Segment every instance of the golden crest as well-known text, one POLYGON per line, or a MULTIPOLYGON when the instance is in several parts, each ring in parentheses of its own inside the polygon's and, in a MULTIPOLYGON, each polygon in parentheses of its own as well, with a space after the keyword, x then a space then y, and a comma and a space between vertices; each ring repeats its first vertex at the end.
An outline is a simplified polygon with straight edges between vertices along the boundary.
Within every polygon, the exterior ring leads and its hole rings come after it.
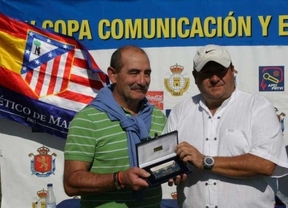
POLYGON ((43 189, 38 191, 37 192, 37 198, 38 198, 36 202, 32 202, 32 208, 43 208, 47 207, 45 205, 45 199, 47 191, 43 189))
POLYGON ((184 68, 183 66, 179 65, 176 63, 177 64, 170 67, 170 72, 171 70, 172 74, 169 78, 165 78, 164 81, 164 85, 167 91, 171 93, 172 96, 182 96, 183 94, 188 88, 190 84, 190 78, 185 78, 181 73, 183 72, 184 68))

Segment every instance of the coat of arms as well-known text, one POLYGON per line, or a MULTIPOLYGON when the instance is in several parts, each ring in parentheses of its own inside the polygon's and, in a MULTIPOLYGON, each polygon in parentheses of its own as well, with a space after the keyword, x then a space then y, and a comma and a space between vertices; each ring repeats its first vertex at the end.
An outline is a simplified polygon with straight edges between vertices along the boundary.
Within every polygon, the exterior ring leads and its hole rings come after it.
POLYGON ((164 81, 164 83, 166 90, 170 92, 172 96, 182 96, 184 92, 188 89, 190 83, 190 79, 188 78, 186 78, 181 74, 184 69, 184 67, 180 65, 176 64, 176 65, 170 67, 170 72, 171 70, 172 74, 169 78, 165 78, 164 81))
POLYGON ((41 208, 45 208, 46 206, 45 207, 46 203, 45 205, 45 199, 47 191, 43 189, 38 191, 37 190, 37 195, 38 197, 36 202, 32 202, 32 208, 36 208, 40 207, 41 208))
POLYGON ((50 155, 47 153, 50 152, 50 149, 44 146, 41 147, 37 149, 37 151, 39 154, 35 155, 32 153, 29 154, 29 157, 32 157, 33 155, 33 159, 31 161, 31 168, 32 174, 33 174, 39 177, 47 177, 55 172, 55 157, 57 156, 55 152, 50 155))

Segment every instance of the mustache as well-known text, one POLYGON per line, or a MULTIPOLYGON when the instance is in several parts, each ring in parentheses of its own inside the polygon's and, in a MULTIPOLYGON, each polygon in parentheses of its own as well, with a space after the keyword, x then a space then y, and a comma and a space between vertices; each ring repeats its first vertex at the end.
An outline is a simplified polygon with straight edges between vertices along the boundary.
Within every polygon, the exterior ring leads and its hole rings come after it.
POLYGON ((141 86, 143 85, 132 85, 131 88, 131 90, 136 90, 147 91, 148 90, 148 86, 147 85, 141 86))

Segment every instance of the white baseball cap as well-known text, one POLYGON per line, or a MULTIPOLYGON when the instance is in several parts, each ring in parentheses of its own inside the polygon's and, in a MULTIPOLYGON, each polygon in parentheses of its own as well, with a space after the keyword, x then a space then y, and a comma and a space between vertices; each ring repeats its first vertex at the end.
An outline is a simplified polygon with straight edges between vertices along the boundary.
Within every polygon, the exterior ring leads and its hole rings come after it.
POLYGON ((193 68, 198 72, 200 72, 207 62, 208 63, 209 61, 213 61, 218 63, 227 68, 228 68, 231 63, 232 62, 231 57, 228 51, 222 47, 218 45, 209 44, 211 45, 207 45, 198 49, 196 55, 194 56, 193 63, 193 68))

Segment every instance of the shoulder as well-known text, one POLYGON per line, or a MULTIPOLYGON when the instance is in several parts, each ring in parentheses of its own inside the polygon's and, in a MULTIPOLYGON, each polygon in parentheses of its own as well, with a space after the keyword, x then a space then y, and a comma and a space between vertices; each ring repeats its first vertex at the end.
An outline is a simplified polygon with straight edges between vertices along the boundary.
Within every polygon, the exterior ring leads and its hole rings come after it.
POLYGON ((106 113, 101 111, 100 111, 92 106, 87 106, 83 108, 83 109, 76 113, 74 117, 70 123, 70 126, 88 126, 95 125, 95 123, 101 123, 105 121, 109 120, 109 119, 106 113))
POLYGON ((168 124, 172 126, 180 123, 189 115, 190 116, 194 116, 195 113, 200 112, 199 109, 199 104, 201 96, 200 94, 199 94, 192 97, 187 98, 183 100, 177 104, 173 107, 172 108, 170 114, 169 112, 168 120, 168 124))
POLYGON ((88 118, 96 116, 104 116, 107 114, 104 112, 100 111, 94 107, 92 106, 87 105, 87 106, 83 108, 83 109, 76 113, 75 117, 74 118, 84 117, 88 118))
POLYGON ((199 102, 201 98, 201 95, 199 94, 196 95, 188 98, 186 98, 180 102, 178 103, 173 107, 172 107, 171 111, 176 111, 181 112, 183 110, 187 111, 187 109, 193 107, 198 106, 199 102))
POLYGON ((167 118, 165 114, 156 106, 154 106, 152 113, 153 120, 157 119, 160 120, 166 121, 167 118))
POLYGON ((263 107, 262 108, 272 107, 273 105, 273 103, 266 97, 260 94, 254 93, 249 93, 238 90, 236 92, 236 98, 241 104, 242 105, 249 105, 252 107, 259 108, 263 107))
POLYGON ((157 115, 161 115, 165 116, 163 112, 156 106, 154 106, 153 109, 152 114, 157 115))

